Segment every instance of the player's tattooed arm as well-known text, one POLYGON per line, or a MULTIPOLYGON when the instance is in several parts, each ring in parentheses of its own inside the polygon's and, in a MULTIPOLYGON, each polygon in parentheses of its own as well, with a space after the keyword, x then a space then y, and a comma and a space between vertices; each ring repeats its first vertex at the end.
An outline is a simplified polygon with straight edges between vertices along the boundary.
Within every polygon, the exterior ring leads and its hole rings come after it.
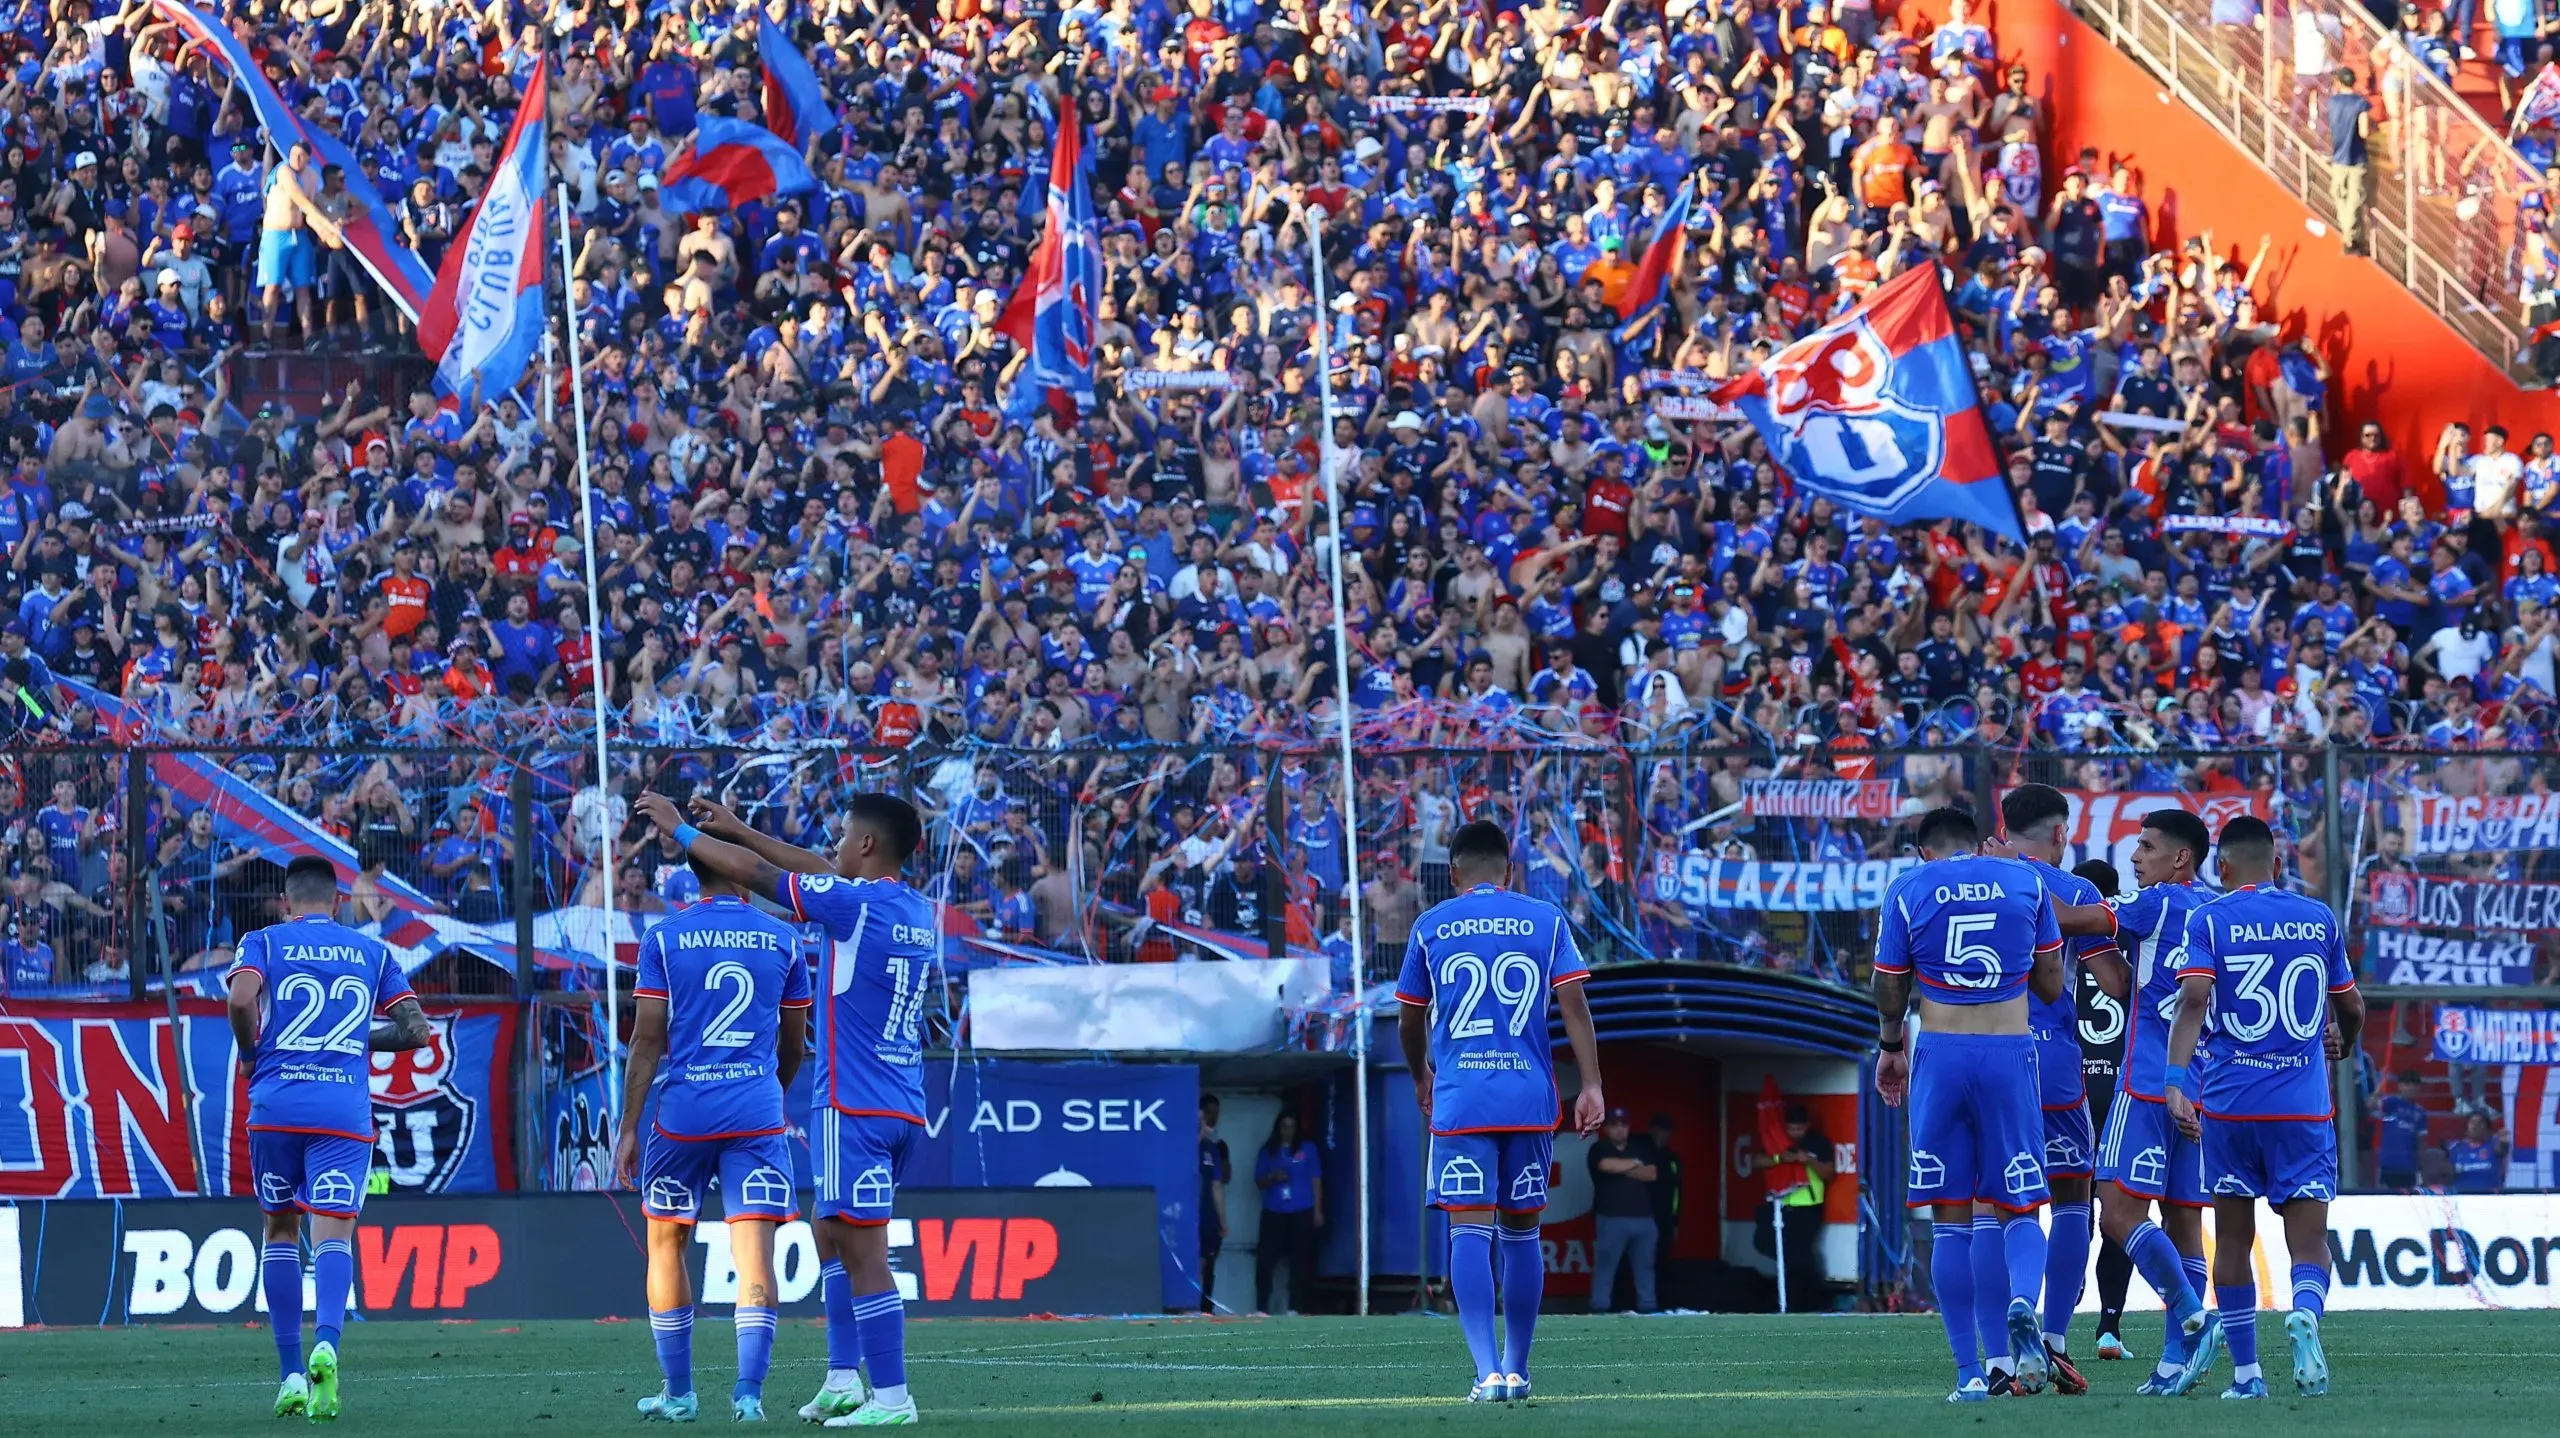
POLYGON ((387 1021, 374 1027, 368 1039, 368 1049, 373 1052, 403 1051, 424 1047, 432 1041, 432 1030, 417 998, 405 997, 394 1003, 387 1016, 387 1021))
POLYGON ((228 980, 226 1002, 227 1017, 234 1036, 238 1060, 243 1066, 247 1065, 256 1048, 259 1024, 259 1001, 264 987, 262 974, 250 969, 234 969, 228 980))
POLYGON ((781 870, 807 874, 831 874, 836 871, 830 857, 757 831, 719 803, 697 796, 689 802, 691 822, 705 835, 749 850, 781 870))
POLYGON ((1879 1052, 1874 1070, 1877 1092, 1889 1107, 1899 1107, 1907 1094, 1909 1075, 1909 1056, 1904 1050, 1907 1017, 1912 991, 1912 977, 1908 971, 1892 972, 1879 968, 1873 973, 1873 992, 1879 1017, 1879 1052))
MULTIPOLYGON (((696 825, 686 850, 692 859, 720 879, 745 886, 751 893, 786 904, 783 893, 786 870, 764 857, 755 849, 714 836, 696 825)), ((675 837, 688 823, 669 796, 653 792, 642 795, 635 806, 638 813, 663 834, 675 837)), ((793 872, 827 872, 823 866, 818 870, 797 870, 793 872)))

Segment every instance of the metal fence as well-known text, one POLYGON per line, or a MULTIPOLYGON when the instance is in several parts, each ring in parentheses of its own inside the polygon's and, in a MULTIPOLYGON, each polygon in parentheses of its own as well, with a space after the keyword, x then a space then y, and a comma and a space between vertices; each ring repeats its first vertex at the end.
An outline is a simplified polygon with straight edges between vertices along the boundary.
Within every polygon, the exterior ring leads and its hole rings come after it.
POLYGON ((2323 223, 2336 225, 2324 104, 2337 68, 2353 68, 2364 93, 2376 99, 2368 174, 2366 219, 2374 262, 2501 368, 2530 383, 2521 362, 2529 322, 2521 288, 2521 203, 2541 182, 2509 141, 2355 0, 2295 0, 2266 22, 2227 23, 2234 13, 2212 0, 2077 0, 2080 14, 2296 197, 2323 223))

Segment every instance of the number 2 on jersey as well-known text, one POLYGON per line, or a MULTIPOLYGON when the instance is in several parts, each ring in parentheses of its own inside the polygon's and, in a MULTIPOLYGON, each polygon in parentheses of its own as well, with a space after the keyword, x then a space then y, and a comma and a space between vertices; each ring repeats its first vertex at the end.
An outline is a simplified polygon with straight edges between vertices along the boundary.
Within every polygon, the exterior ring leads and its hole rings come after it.
POLYGON ((750 1032, 734 1027, 753 1002, 755 991, 754 977, 742 963, 729 960, 713 964, 704 976, 704 987, 707 992, 729 991, 729 997, 709 1025, 701 1041, 705 1047, 742 1048, 752 1044, 754 1037, 750 1032))
POLYGON ((276 1040, 276 1047, 284 1052, 359 1055, 366 1052, 367 1044, 363 1028, 371 1009, 372 990, 364 980, 352 975, 340 975, 324 988, 321 979, 303 972, 286 975, 275 992, 278 1005, 303 1004, 286 1022, 276 1040), (312 1032, 341 1000, 347 1001, 324 1036, 314 1036, 312 1032))
POLYGON ((1496 1021, 1476 1014, 1489 988, 1497 1001, 1508 1008, 1507 1031, 1516 1038, 1526 1030, 1539 992, 1540 966, 1526 953, 1514 951, 1496 956, 1489 968, 1479 956, 1464 952, 1450 953, 1442 961, 1438 980, 1443 987, 1465 986, 1462 994, 1448 1010, 1447 1029, 1450 1038, 1464 1040, 1492 1035, 1496 1021))

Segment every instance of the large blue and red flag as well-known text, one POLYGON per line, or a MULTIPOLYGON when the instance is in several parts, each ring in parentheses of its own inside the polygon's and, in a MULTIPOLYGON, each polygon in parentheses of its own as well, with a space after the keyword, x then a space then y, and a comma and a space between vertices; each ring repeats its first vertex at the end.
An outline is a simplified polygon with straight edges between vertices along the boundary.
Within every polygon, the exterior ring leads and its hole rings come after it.
POLYGON ((1093 406, 1096 302, 1101 286, 1097 228, 1090 187, 1081 160, 1081 124, 1071 113, 1057 130, 1047 190, 1046 223, 1024 276, 994 327, 1030 353, 1016 381, 1015 408, 1025 411, 1039 402, 1062 397, 1084 410, 1093 406))
POLYGON ((1691 183, 1685 181, 1653 232, 1632 276, 1616 304, 1621 320, 1632 322, 1649 309, 1664 302, 1667 295, 1674 258, 1690 216, 1694 191, 1691 183))
POLYGON ((309 144, 323 164, 339 166, 356 207, 341 227, 347 247, 409 320, 419 321, 435 280, 422 260, 401 242, 398 216, 377 191, 360 160, 327 126, 307 123, 291 109, 264 74, 246 45, 217 19, 179 0, 150 0, 155 16, 172 24, 191 45, 206 48, 248 99, 270 145, 280 154, 297 139, 309 144))
POLYGON ((662 205, 674 213, 733 209, 762 198, 800 193, 815 187, 815 178, 794 146, 764 127, 732 118, 705 115, 699 122, 691 148, 678 157, 663 176, 662 205))
POLYGON ((480 202, 454 238, 419 323, 419 340, 426 354, 437 361, 437 388, 476 411, 482 397, 502 395, 518 383, 538 348, 545 327, 544 288, 548 218, 545 202, 548 56, 536 64, 480 202))
POLYGON ((1738 405, 1769 445, 1776 463, 1795 484, 1850 510, 1898 524, 1941 518, 1970 522, 2024 544, 2023 524, 1975 399, 1975 383, 1952 325, 1936 265, 1911 268, 1880 287, 1865 303, 1714 391, 1717 401, 1738 405))
MULTIPOLYGON (((342 890, 350 889, 365 862, 341 839, 223 769, 213 757, 201 753, 160 751, 152 754, 151 780, 167 794, 178 813, 209 812, 217 839, 283 866, 301 855, 316 854, 332 862, 342 890)), ((163 737, 146 711, 124 699, 67 677, 57 682, 97 713, 103 733, 122 745, 145 745, 163 737)), ((398 908, 422 912, 436 911, 440 905, 410 884, 387 872, 375 876, 378 889, 398 908)))
POLYGON ((812 142, 837 128, 837 121, 812 68, 779 23, 767 16, 759 18, 757 43, 762 80, 762 104, 765 126, 794 150, 805 153, 812 142))

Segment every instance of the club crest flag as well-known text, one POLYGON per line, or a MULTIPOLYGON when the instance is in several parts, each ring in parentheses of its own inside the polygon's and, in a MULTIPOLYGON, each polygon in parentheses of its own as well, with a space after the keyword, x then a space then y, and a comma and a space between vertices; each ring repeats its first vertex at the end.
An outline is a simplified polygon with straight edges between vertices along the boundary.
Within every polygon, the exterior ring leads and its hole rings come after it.
POLYGON ((1780 350, 1762 365, 1718 388, 1714 397, 1739 408, 1767 442, 1778 465, 1794 484, 1854 512, 1901 524, 1948 518, 1973 523, 2023 545, 2023 524, 1978 408, 1970 368, 1955 335, 1936 266, 1927 264, 1897 276, 1850 313, 1780 350))
POLYGON ((1096 303, 1101 287, 1097 228, 1089 183, 1081 159, 1081 123, 1071 116, 1058 128, 1047 189, 1046 222, 1023 278, 994 327, 1031 353, 1017 384, 1017 396, 1034 401, 1059 393, 1085 410, 1093 406, 1096 303))
POLYGON ((545 201, 548 57, 536 64, 481 201, 466 220, 445 257, 418 329, 423 350, 438 361, 438 388, 476 408, 482 397, 501 395, 518 384, 538 345, 544 326, 543 305, 547 224, 545 201))

